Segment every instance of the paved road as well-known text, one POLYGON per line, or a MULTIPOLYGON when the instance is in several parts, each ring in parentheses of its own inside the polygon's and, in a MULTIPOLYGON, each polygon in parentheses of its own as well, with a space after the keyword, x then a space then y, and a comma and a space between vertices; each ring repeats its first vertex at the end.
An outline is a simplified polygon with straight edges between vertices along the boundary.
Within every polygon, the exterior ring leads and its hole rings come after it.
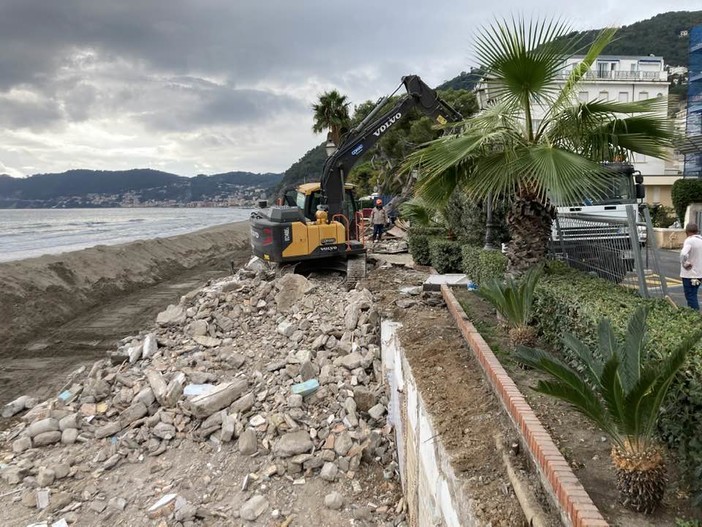
POLYGON ((679 275, 680 270, 679 255, 679 250, 671 250, 661 249, 657 252, 662 274, 666 276, 668 287, 669 296, 680 306, 686 306, 682 285, 679 275))

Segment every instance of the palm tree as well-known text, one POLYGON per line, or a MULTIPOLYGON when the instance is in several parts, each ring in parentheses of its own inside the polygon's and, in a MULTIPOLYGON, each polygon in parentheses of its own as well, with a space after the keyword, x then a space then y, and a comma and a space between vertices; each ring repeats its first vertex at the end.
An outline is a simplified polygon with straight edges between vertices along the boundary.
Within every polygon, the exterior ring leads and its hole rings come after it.
POLYGON ((410 156, 405 165, 406 171, 421 165, 422 176, 417 186, 417 193, 434 206, 445 201, 458 185, 475 200, 496 196, 510 197, 512 204, 507 220, 512 238, 508 247, 509 271, 518 274, 545 259, 555 211, 550 198, 555 195, 565 200, 574 200, 586 192, 598 196, 604 187, 606 171, 600 162, 629 157, 634 152, 654 157, 665 157, 672 140, 672 124, 666 117, 666 100, 655 99, 626 103, 598 100, 590 102, 577 102, 577 86, 615 33, 614 29, 602 30, 581 61, 565 78, 563 73, 566 60, 578 51, 578 42, 568 38, 569 27, 561 22, 512 20, 499 22, 485 29, 476 44, 477 55, 486 72, 485 84, 491 99, 486 109, 464 123, 453 133, 434 140, 410 156), (540 110, 544 113, 540 120, 534 119, 540 110))
POLYGON ((564 335, 563 343, 578 365, 577 371, 543 351, 522 347, 517 352, 518 360, 553 377, 554 381, 539 381, 535 390, 565 401, 596 424, 611 438, 613 445, 611 457, 617 473, 617 485, 622 503, 638 512, 651 513, 661 501, 667 481, 663 451, 654 434, 661 407, 671 382, 685 361, 687 354, 695 345, 702 335, 698 333, 689 337, 661 361, 651 361, 645 350, 647 309, 639 308, 630 319, 624 341, 619 343, 608 320, 604 319, 599 323, 599 346, 594 351, 571 334, 564 335))
POLYGON ((504 281, 495 279, 484 284, 478 290, 478 295, 490 302, 505 320, 510 328, 509 333, 510 344, 514 347, 521 345, 534 345, 537 337, 536 329, 529 325, 532 318, 535 288, 543 273, 543 266, 538 266, 530 269, 518 280, 508 276, 504 281))
POLYGON ((329 137, 336 145, 340 145, 341 132, 342 128, 347 127, 350 121, 349 110, 348 112, 349 103, 346 96, 342 96, 338 91, 332 90, 319 96, 318 103, 311 105, 314 112, 314 123, 312 129, 314 133, 321 133, 329 129, 329 137))

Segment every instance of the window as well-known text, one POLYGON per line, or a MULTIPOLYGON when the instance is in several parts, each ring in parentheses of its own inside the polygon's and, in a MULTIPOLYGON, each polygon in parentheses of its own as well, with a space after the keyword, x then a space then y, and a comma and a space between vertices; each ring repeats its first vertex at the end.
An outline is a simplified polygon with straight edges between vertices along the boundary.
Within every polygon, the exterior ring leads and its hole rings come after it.
POLYGON ((649 98, 649 96, 648 92, 644 91, 643 91, 639 93, 639 100, 644 100, 649 98))
POLYGON ((607 101, 609 98, 609 92, 607 91, 600 91, 599 94, 599 99, 602 100, 607 101))
POLYGON ((629 96, 628 92, 619 92, 618 99, 619 102, 629 102, 629 96))
POLYGON ((579 102, 587 102, 589 97, 589 93, 586 91, 580 91, 578 94, 578 98, 579 102))

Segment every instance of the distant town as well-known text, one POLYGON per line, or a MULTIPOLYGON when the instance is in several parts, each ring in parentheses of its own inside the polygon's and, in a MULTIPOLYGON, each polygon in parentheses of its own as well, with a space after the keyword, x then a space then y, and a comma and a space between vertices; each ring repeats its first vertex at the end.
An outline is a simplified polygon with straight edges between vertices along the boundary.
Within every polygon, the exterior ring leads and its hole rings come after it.
POLYGON ((130 191, 120 194, 104 194, 90 193, 83 196, 62 196, 52 199, 45 205, 52 208, 117 207, 125 208, 136 207, 184 207, 193 208, 216 207, 254 207, 260 199, 265 199, 268 190, 260 187, 238 186, 238 188, 226 193, 214 195, 205 199, 194 200, 172 199, 157 199, 150 197, 145 197, 143 191, 130 191))
POLYGON ((59 174, 43 174, 22 178, 0 177, 0 208, 100 208, 145 207, 250 207, 273 192, 282 179, 282 174, 257 174, 237 172, 207 176, 202 175, 190 178, 147 169, 135 169, 126 171, 106 171, 74 170, 59 174))

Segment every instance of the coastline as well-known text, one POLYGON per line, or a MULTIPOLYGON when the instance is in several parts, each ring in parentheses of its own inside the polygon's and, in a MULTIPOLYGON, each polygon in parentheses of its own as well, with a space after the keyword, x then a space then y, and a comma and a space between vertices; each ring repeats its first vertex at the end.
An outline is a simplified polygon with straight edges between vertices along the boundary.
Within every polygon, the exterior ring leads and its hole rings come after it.
POLYGON ((111 246, 98 246, 78 251, 0 263, 0 278, 4 286, 0 290, 0 335, 3 345, 0 349, 0 403, 5 403, 24 393, 30 393, 41 398, 53 395, 64 385, 66 376, 77 367, 89 365, 105 356, 106 351, 115 349, 119 341, 127 335, 135 334, 152 324, 156 314, 172 303, 177 303, 182 295, 203 286, 209 281, 230 274, 232 261, 238 268, 249 259, 248 222, 242 221, 169 237, 144 240, 111 246))

